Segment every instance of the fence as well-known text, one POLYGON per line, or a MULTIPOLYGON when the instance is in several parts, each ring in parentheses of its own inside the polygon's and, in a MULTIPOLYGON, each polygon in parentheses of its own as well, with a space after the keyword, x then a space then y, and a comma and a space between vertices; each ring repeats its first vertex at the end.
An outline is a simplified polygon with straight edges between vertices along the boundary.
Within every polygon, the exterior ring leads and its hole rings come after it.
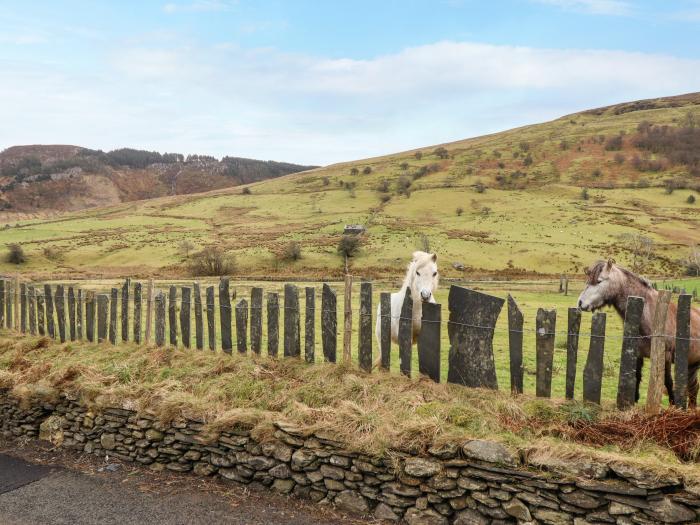
MULTIPOLYGON (((299 286, 285 283, 280 304, 280 294, 253 287, 249 298, 233 303, 228 277, 220 280, 217 288, 209 285, 203 295, 199 283, 187 286, 156 290, 152 280, 145 284, 128 280, 104 294, 68 285, 20 283, 18 279, 0 281, 0 326, 58 339, 62 342, 80 340, 117 344, 117 331, 123 340, 204 349, 206 316, 206 346, 215 352, 219 341, 222 352, 232 354, 234 345, 238 353, 263 353, 263 310, 267 318, 267 354, 273 358, 279 354, 281 316, 283 356, 300 359, 302 351, 301 315, 299 286)), ((637 358, 641 341, 647 337, 652 345, 647 410, 658 411, 664 384, 665 338, 676 337, 675 394, 678 406, 687 407, 688 390, 688 356, 691 342, 690 317, 692 295, 679 295, 676 322, 677 334, 664 334, 670 291, 660 291, 651 335, 640 335, 644 299, 629 297, 621 343, 617 406, 623 410, 635 404, 637 358)), ((455 285, 449 288, 447 329, 449 340, 447 382, 472 387, 498 389, 493 344, 496 323, 506 300, 455 285)), ((593 314, 590 333, 581 333, 581 310, 569 307, 566 334, 566 399, 574 399, 579 339, 583 334, 591 338, 583 375, 583 401, 600 404, 606 336, 606 313, 593 314)), ((378 353, 379 369, 388 371, 391 365, 391 326, 394 319, 398 322, 399 371, 411 376, 414 349, 412 299, 408 290, 399 314, 392 319, 390 293, 379 294, 380 335, 378 353)), ((422 306, 422 327, 416 342, 419 373, 440 382, 442 306, 425 302, 422 306)), ((556 330, 556 310, 538 309, 535 334, 536 392, 537 397, 551 398, 554 350, 556 330)), ((514 298, 508 295, 507 304, 510 389, 514 395, 523 393, 523 347, 524 317, 514 298)), ((357 351, 359 368, 371 373, 374 361, 374 318, 372 282, 361 282, 357 351)), ((322 285, 320 307, 321 340, 323 361, 336 363, 338 343, 338 294, 327 284, 322 285)), ((316 362, 316 288, 305 287, 303 350, 306 362, 316 362)), ((352 278, 345 281, 343 351, 343 362, 352 362, 352 278)))

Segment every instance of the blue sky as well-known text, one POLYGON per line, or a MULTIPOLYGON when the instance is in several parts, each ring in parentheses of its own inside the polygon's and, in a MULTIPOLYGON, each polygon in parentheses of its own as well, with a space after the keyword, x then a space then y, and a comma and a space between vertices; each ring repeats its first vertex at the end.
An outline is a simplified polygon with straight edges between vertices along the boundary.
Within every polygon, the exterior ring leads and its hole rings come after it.
POLYGON ((33 2, 0 0, 0 147, 33 143, 69 143, 105 149, 127 146, 154 150, 241 156, 322 164, 366 157, 460 139, 553 118, 564 114, 620 101, 700 91, 700 1, 563 0, 305 1, 206 0, 33 2))

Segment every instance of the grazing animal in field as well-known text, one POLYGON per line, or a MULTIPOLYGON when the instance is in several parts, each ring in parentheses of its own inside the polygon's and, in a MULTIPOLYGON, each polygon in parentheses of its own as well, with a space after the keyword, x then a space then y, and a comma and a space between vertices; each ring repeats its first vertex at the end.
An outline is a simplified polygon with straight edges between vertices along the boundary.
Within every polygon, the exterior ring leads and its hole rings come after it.
MULTIPOLYGON (((412 254, 412 259, 407 268, 407 272, 400 290, 391 294, 391 338, 393 342, 398 343, 399 319, 407 289, 410 289, 413 306, 412 311, 413 341, 415 342, 421 329, 422 311, 422 302, 428 302, 435 303, 434 294, 438 287, 439 279, 436 254, 421 251, 417 251, 412 254)), ((379 341, 381 338, 381 304, 377 310, 376 335, 379 341)))
MULTIPOLYGON (((658 291, 654 289, 649 281, 616 264, 613 260, 595 262, 586 272, 587 279, 585 287, 578 300, 578 308, 587 311, 594 311, 605 306, 612 306, 624 320, 628 297, 635 296, 644 298, 644 306, 640 330, 641 336, 636 374, 636 400, 639 400, 639 391, 644 357, 650 357, 652 322, 658 298, 658 291)), ((691 311, 691 342, 688 357, 688 382, 689 404, 692 408, 696 407, 698 388, 697 371, 700 365, 700 310, 694 307, 691 311)), ((670 403, 674 404, 673 383, 670 364, 674 361, 676 343, 675 338, 677 305, 672 302, 669 306, 665 330, 665 334, 671 337, 665 337, 666 348, 665 357, 665 383, 670 403)))

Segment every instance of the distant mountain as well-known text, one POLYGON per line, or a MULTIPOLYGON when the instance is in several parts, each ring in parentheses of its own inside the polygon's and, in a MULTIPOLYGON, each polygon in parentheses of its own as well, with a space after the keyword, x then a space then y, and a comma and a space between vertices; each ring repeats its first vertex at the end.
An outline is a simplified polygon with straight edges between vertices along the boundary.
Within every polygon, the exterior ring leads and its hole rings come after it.
POLYGON ((68 211, 164 196, 196 193, 256 182, 311 169, 315 167, 273 161, 265 161, 234 157, 225 157, 220 160, 210 156, 152 152, 126 148, 107 152, 69 145, 29 145, 10 147, 0 153, 0 211, 14 212, 68 211))

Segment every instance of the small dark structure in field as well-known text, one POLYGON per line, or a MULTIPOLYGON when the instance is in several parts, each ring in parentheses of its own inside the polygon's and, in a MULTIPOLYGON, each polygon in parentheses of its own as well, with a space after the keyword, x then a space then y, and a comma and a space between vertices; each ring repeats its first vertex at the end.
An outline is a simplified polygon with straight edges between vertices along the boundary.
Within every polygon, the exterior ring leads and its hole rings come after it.
POLYGON ((365 233, 366 229, 363 225, 359 225, 355 224, 356 225, 345 225, 343 233, 345 235, 360 235, 365 233))

